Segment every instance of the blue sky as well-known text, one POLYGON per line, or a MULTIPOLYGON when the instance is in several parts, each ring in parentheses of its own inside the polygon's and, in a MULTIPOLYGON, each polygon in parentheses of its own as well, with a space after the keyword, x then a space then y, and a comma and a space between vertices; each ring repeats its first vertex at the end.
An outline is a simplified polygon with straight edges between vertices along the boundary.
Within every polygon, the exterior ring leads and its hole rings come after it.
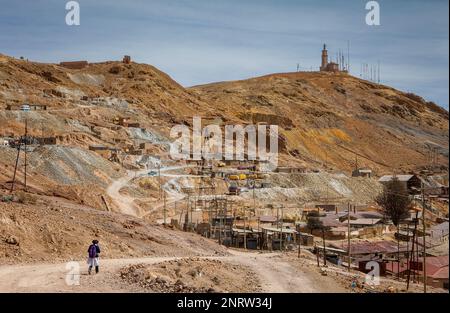
POLYGON ((86 59, 90 61, 119 60, 127 53, 137 62, 152 64, 170 75, 184 86, 189 86, 217 81, 242 79, 269 73, 295 71, 298 62, 302 68, 318 68, 320 64, 320 53, 323 43, 327 43, 332 55, 340 49, 346 50, 348 39, 351 43, 352 74, 359 77, 361 62, 375 64, 380 60, 382 82, 402 90, 414 92, 448 109, 449 99, 449 4, 447 0, 381 0, 381 26, 371 28, 365 24, 365 0, 326 1, 314 0, 131 0, 79 0, 81 8, 81 25, 69 27, 65 23, 65 0, 18 0, 14 1, 0 0, 0 53, 17 57, 22 56, 36 61, 49 62, 86 59))

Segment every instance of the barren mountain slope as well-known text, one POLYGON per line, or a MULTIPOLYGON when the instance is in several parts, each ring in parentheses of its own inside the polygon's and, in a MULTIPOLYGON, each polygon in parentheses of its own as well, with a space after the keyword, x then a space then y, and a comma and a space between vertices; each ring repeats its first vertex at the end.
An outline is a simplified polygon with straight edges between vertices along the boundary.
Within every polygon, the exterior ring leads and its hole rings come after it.
POLYGON ((199 236, 195 234, 173 230, 151 224, 140 219, 120 214, 109 212, 105 212, 83 205, 78 205, 60 198, 24 194, 19 196, 19 202, 0 203, 0 265, 14 263, 31 263, 47 261, 54 262, 71 260, 83 260, 86 254, 87 245, 91 242, 92 238, 99 238, 102 248, 102 254, 104 258, 124 258, 148 256, 157 256, 161 257, 174 256, 225 255, 227 250, 211 240, 199 236))
POLYGON ((350 170, 355 167, 357 153, 359 166, 370 166, 378 174, 415 170, 419 170, 430 163, 429 147, 435 147, 439 155, 436 163, 448 166, 448 112, 434 104, 430 103, 415 95, 401 92, 388 87, 361 80, 346 74, 304 73, 277 74, 241 81, 218 83, 185 89, 165 74, 150 65, 133 63, 109 62, 91 64, 82 70, 72 70, 53 64, 44 64, 0 56, 0 136, 23 134, 25 114, 20 111, 5 111, 6 105, 20 105, 24 103, 43 104, 48 105, 47 111, 26 112, 30 134, 38 136, 58 136, 63 145, 87 149, 89 145, 99 144, 116 147, 117 140, 129 145, 136 144, 136 139, 169 143, 168 136, 170 127, 176 124, 192 125, 192 116, 220 117, 225 124, 253 122, 264 122, 279 125, 281 129, 281 164, 299 165, 312 169, 350 170), (118 117, 126 117, 140 124, 140 128, 115 127, 113 120, 118 117))
POLYGON ((427 155, 428 145, 437 146, 439 153, 439 163, 448 164, 448 112, 434 104, 426 101, 415 95, 401 92, 389 87, 362 80, 346 74, 316 73, 277 74, 245 80, 197 86, 190 89, 223 114, 238 117, 244 121, 261 122, 279 125, 287 142, 286 152, 296 156, 302 165, 318 167, 325 163, 335 169, 352 169, 355 165, 355 152, 360 154, 359 165, 370 166, 381 172, 388 172, 395 168, 399 170, 415 170, 428 163, 427 155))

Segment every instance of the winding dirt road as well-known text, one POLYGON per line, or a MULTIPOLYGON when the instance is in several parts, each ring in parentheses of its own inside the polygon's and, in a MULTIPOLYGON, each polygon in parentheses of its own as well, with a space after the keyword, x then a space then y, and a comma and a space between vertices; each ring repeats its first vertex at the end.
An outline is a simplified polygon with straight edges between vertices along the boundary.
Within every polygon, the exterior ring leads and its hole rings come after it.
MULTIPOLYGON (((78 262, 81 275, 72 275, 71 267, 66 267, 68 263, 58 264, 45 264, 10 266, 0 266, 0 292, 134 292, 133 287, 120 283, 119 270, 124 267, 135 264, 153 264, 181 258, 171 257, 148 257, 150 258, 119 259, 101 260, 101 274, 90 276, 86 274, 86 262, 78 262), (75 281, 78 276, 80 284, 71 286, 65 281, 75 281)), ((251 267, 261 282, 262 292, 271 292, 275 293, 286 292, 292 293, 333 292, 346 292, 343 288, 338 286, 332 278, 323 277, 315 271, 305 267, 301 269, 282 259, 278 253, 254 253, 230 250, 230 255, 222 257, 201 257, 207 259, 213 259, 251 267)))
MULTIPOLYGON (((120 191, 125 187, 129 186, 131 182, 134 178, 146 176, 151 169, 146 169, 135 172, 136 171, 128 171, 126 176, 125 176, 113 181, 107 188, 106 193, 113 201, 118 208, 120 213, 137 217, 143 217, 156 210, 162 208, 163 204, 157 204, 150 212, 142 212, 142 209, 134 203, 137 198, 122 194, 120 191)), ((196 177, 191 175, 169 174, 165 172, 180 170, 190 167, 191 166, 172 166, 170 167, 161 167, 160 171, 161 177, 169 177, 175 180, 182 177, 196 177)), ((167 204, 180 200, 184 197, 175 196, 169 190, 165 190, 163 185, 163 190, 171 196, 168 200, 167 204)))

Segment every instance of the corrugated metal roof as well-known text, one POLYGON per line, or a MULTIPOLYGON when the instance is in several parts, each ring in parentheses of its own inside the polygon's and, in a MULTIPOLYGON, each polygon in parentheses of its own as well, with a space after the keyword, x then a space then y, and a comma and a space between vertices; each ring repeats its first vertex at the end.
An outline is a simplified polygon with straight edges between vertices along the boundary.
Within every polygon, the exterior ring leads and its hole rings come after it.
POLYGON ((392 181, 395 176, 399 181, 404 182, 405 182, 409 181, 412 177, 413 179, 414 175, 385 175, 379 179, 379 182, 385 182, 392 181))
MULTIPOLYGON (((397 243, 393 241, 380 241, 376 242, 351 242, 351 250, 353 255, 362 254, 385 253, 392 253, 397 252, 397 243)), ((400 251, 406 251, 406 245, 401 243, 400 251)), ((342 246, 332 243, 331 245, 337 247, 342 248, 342 246)), ((347 249, 347 245, 344 243, 344 249, 347 249)))
POLYGON ((361 219, 351 220, 350 219, 350 224, 359 225, 374 225, 380 222, 381 220, 382 219, 377 219, 363 218, 359 218, 361 219))
POLYGON ((259 219, 261 222, 276 222, 277 220, 278 219, 274 216, 260 216, 259 219))
POLYGON ((281 233, 281 232, 285 233, 296 234, 297 232, 296 230, 292 229, 288 229, 284 228, 282 229, 278 228, 262 227, 263 230, 271 232, 276 232, 281 233))

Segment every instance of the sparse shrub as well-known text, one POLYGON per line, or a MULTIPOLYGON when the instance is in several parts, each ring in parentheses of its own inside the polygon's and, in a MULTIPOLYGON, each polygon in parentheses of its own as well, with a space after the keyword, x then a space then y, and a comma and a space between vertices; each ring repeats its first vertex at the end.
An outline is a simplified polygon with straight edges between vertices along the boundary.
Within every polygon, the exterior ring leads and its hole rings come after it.
POLYGON ((109 73, 114 74, 119 74, 123 69, 122 67, 118 66, 114 66, 110 68, 109 73))
POLYGON ((33 195, 21 191, 17 193, 16 192, 15 199, 16 197, 16 202, 24 204, 36 204, 37 200, 37 197, 33 195))

